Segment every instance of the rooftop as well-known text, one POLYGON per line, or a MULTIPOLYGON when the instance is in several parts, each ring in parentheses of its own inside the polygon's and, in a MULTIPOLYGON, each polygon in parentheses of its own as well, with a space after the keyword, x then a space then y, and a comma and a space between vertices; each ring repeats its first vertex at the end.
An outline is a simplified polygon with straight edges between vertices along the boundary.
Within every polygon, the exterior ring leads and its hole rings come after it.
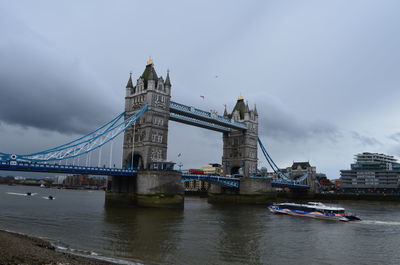
POLYGON ((393 156, 380 153, 378 153, 362 152, 364 153, 356 154, 354 158, 357 164, 361 164, 378 163, 393 163, 397 164, 397 159, 393 156))

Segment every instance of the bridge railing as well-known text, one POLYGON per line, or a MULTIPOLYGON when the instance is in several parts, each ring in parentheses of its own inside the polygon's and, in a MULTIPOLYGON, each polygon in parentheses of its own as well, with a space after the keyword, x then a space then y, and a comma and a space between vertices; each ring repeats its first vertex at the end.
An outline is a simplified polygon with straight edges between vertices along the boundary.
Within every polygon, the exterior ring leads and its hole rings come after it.
POLYGON ((184 123, 200 125, 202 127, 222 132, 230 132, 231 130, 232 129, 222 126, 218 125, 213 123, 200 120, 190 117, 174 113, 170 113, 170 116, 171 120, 178 121, 184 123))
POLYGON ((182 174, 182 178, 181 181, 183 182, 197 180, 202 180, 214 182, 219 183, 223 185, 235 188, 239 188, 240 180, 239 178, 224 177, 218 176, 205 175, 189 174, 182 174))
POLYGON ((176 102, 171 101, 170 104, 170 108, 173 109, 189 114, 200 116, 204 118, 211 119, 215 120, 228 125, 232 126, 232 125, 240 129, 246 130, 247 128, 246 124, 241 122, 235 121, 234 119, 230 119, 226 117, 224 117, 220 115, 209 112, 195 108, 191 106, 184 105, 176 102))
POLYGON ((62 173, 81 174, 104 175, 135 175, 138 171, 130 169, 114 168, 109 168, 95 167, 85 166, 63 165, 52 164, 36 163, 22 162, 12 161, 0 161, 0 170, 17 171, 45 172, 54 173, 62 173))

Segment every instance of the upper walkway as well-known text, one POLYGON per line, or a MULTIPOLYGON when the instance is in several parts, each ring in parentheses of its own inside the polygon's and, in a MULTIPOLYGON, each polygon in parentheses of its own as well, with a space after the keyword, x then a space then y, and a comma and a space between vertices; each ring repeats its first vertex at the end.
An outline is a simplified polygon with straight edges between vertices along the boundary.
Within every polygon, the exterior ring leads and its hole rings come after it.
POLYGON ((189 106, 175 102, 171 101, 170 104, 170 119, 174 121, 196 126, 204 128, 221 132, 228 132, 232 130, 247 130, 247 125, 243 122, 239 122, 234 120, 227 117, 222 116, 215 113, 202 110, 189 106))

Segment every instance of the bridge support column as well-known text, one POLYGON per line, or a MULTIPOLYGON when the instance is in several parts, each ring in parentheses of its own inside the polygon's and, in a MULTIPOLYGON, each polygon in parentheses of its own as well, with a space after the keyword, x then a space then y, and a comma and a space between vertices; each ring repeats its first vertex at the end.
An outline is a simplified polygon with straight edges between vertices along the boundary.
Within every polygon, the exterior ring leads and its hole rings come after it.
POLYGON ((208 191, 209 194, 218 194, 222 193, 222 188, 220 184, 216 183, 210 182, 210 185, 208 191))
POLYGON ((138 206, 164 208, 183 208, 184 202, 184 189, 181 183, 181 173, 175 171, 159 170, 142 170, 138 171, 137 180, 137 185, 135 197, 138 206))
POLYGON ((105 198, 106 200, 106 204, 118 205, 135 204, 135 196, 136 176, 109 176, 105 198))
POLYGON ((250 204, 263 204, 267 205, 273 203, 276 199, 276 194, 271 184, 271 180, 267 179, 260 179, 247 177, 243 177, 240 181, 240 189, 235 192, 220 185, 213 183, 210 188, 209 192, 208 203, 227 203, 250 204))
POLYGON ((273 193, 273 191, 270 179, 253 178, 247 177, 243 177, 240 181, 240 192, 238 192, 242 195, 247 195, 264 194, 268 194, 273 193))

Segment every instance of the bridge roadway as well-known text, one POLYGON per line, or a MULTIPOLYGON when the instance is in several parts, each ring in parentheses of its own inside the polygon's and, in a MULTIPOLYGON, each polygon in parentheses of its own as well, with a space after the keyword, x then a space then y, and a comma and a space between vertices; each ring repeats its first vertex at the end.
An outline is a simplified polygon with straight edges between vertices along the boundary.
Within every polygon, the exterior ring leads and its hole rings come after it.
MULTIPOLYGON (((0 170, 7 171, 39 172, 50 173, 80 174, 113 176, 137 176, 137 170, 133 169, 108 168, 79 166, 36 163, 9 161, 0 161, 0 170)), ((181 181, 184 182, 195 180, 201 180, 215 182, 229 187, 236 188, 240 188, 240 178, 204 175, 188 174, 182 174, 181 181)), ((308 189, 310 186, 300 184, 290 183, 273 180, 270 184, 274 187, 286 187, 300 189, 308 189)), ((253 178, 270 179, 263 177, 251 177, 253 178)))
MULTIPOLYGON (((203 180, 207 181, 216 182, 230 187, 239 188, 240 186, 240 178, 230 177, 211 176, 207 175, 184 174, 183 174, 182 175, 182 181, 184 182, 194 180, 203 180)), ((271 183, 272 187, 285 187, 297 189, 308 189, 311 187, 308 185, 300 184, 284 182, 279 181, 275 180, 272 180, 271 183)), ((265 177, 258 177, 254 176, 250 178, 256 178, 260 179, 271 180, 271 178, 265 177)))
POLYGON ((22 162, 10 161, 0 161, 0 170, 7 171, 15 171, 36 172, 55 173, 78 174, 98 175, 126 176, 136 176, 137 172, 136 170, 115 168, 88 167, 84 166, 62 165, 51 164, 35 163, 22 162))

